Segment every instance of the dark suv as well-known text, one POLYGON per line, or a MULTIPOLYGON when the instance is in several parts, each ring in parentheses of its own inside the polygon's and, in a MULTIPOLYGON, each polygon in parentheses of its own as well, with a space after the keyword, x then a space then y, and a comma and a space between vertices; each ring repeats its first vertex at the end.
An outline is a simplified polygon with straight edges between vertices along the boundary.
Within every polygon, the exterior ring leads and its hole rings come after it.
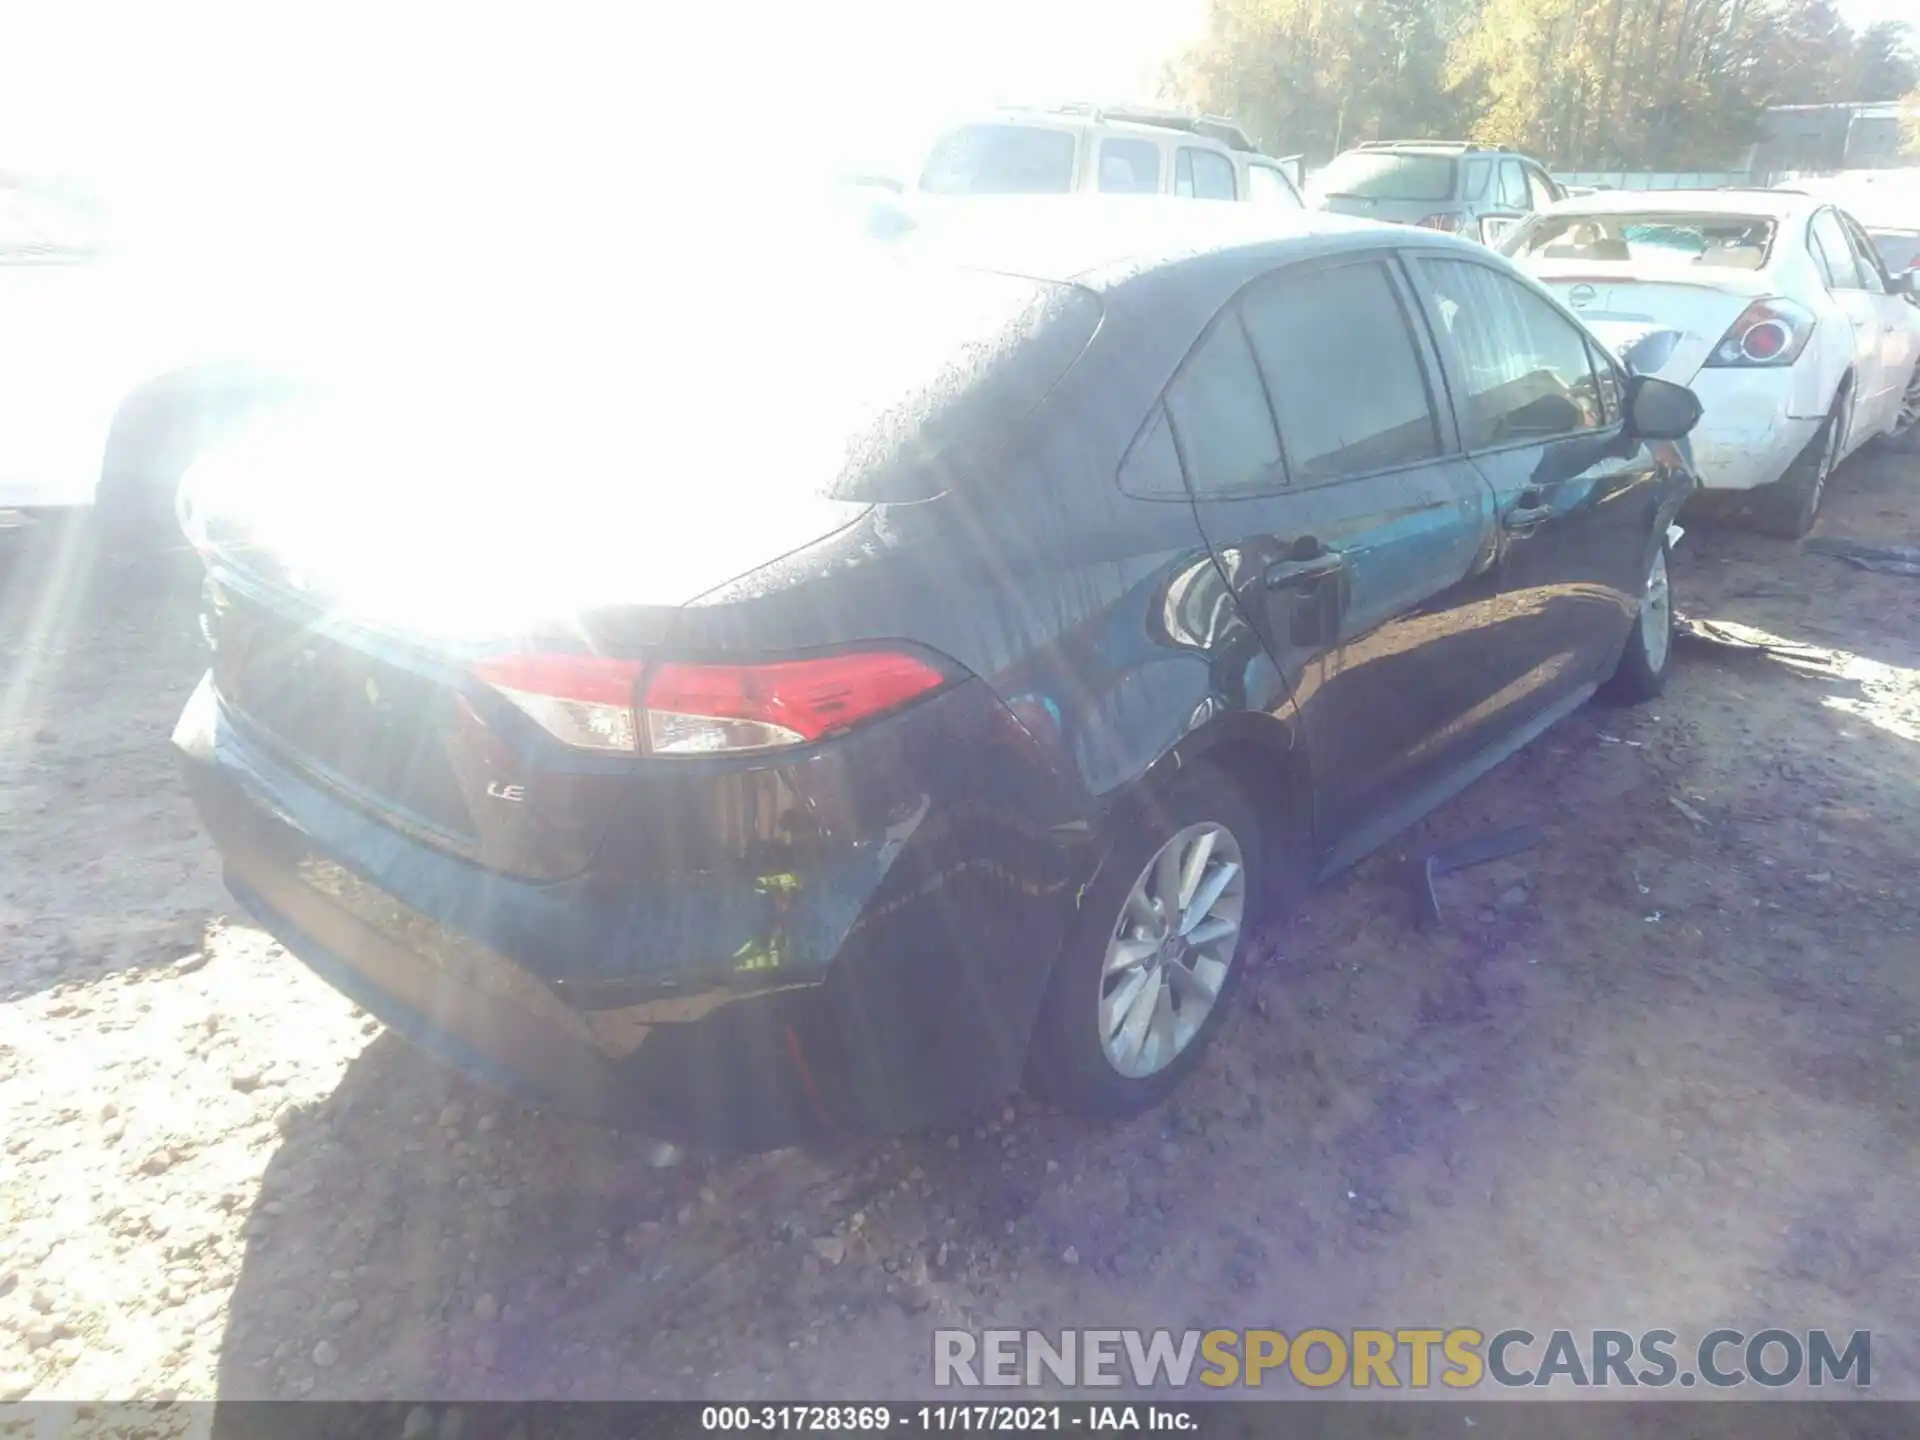
POLYGON ((1668 524, 1694 484, 1672 445, 1699 414, 1690 391, 1626 374, 1574 316, 1494 253, 1446 236, 1294 212, 1099 201, 982 201, 954 225, 797 277, 712 284, 680 273, 683 325, 656 294, 633 329, 607 296, 558 316, 623 338, 612 348, 516 340, 545 376, 365 415, 291 412, 191 478, 183 515, 207 565, 212 664, 174 735, 233 894, 293 953, 395 1028, 494 1085, 661 1135, 763 1147, 821 1134, 882 1134, 968 1113, 1031 1078, 1070 1106, 1126 1114, 1165 1096, 1221 1021, 1263 902, 1350 865, 1597 692, 1631 700, 1659 690, 1669 657, 1668 524))
POLYGON ((1369 143, 1342 153, 1310 179, 1310 199, 1318 208, 1377 220, 1422 226, 1495 244, 1510 228, 1566 194, 1540 163, 1525 155, 1465 142, 1394 141, 1369 143))

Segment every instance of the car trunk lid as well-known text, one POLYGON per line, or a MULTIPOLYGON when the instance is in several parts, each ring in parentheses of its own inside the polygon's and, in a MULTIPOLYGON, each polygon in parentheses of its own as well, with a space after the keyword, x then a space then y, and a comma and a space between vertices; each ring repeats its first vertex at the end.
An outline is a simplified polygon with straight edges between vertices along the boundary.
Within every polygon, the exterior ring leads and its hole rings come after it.
MULTIPOLYGON (((888 260, 876 249, 837 245, 815 255, 807 285, 721 286, 710 265, 624 292, 586 287, 495 335, 453 329, 374 356, 345 352, 336 384, 317 389, 198 463, 183 488, 182 523, 207 558, 215 590, 216 685, 227 709, 336 793, 432 843, 516 874, 555 878, 583 869, 617 802, 623 779, 675 763, 563 742, 473 668, 509 653, 607 662, 710 661, 830 644, 831 609, 804 589, 835 570, 815 547, 885 504, 928 500, 980 462, 987 440, 1012 434, 1083 349, 1100 319, 1097 300, 1076 288, 888 260), (791 604, 769 596, 779 584, 797 587, 791 604)), ((882 539, 848 536, 841 567, 864 564, 882 539)), ((608 680, 593 703, 617 711, 626 694, 608 680)))
POLYGON ((620 801, 622 756, 577 754, 541 732, 472 671, 477 659, 506 647, 642 653, 674 643, 691 601, 858 519, 870 506, 746 482, 691 482, 671 501, 620 474, 622 453, 596 440, 590 458, 563 444, 519 445, 510 426, 477 426, 468 440, 418 449, 389 434, 380 464, 355 456, 345 434, 308 437, 301 465, 285 469, 291 447, 266 428, 238 443, 195 486, 191 527, 209 562, 207 626, 218 696, 250 735, 322 788, 417 840, 508 875, 560 880, 586 868, 620 801), (538 484, 513 483, 512 474, 551 475, 538 484), (255 445, 276 469, 254 468, 255 445))
POLYGON ((1534 264, 1526 268, 1599 333, 1607 326, 1618 336, 1639 327, 1671 329, 1680 335, 1657 376, 1674 383, 1689 384, 1733 323, 1751 303, 1772 293, 1764 275, 1728 270, 1681 279, 1652 279, 1623 267, 1594 264, 1558 266, 1534 264))

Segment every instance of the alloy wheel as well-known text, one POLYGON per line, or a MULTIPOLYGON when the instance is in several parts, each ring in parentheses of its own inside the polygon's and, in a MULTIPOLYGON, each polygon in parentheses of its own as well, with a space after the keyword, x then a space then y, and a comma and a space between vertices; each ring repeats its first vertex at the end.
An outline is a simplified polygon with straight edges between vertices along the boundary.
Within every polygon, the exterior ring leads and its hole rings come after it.
POLYGON ((1665 667, 1670 646, 1672 627, 1670 586, 1666 551, 1663 545, 1657 550, 1647 578, 1640 611, 1642 645, 1648 668, 1657 673, 1665 667))
POLYGON ((1204 822, 1184 827, 1166 842, 1137 878, 1126 899, 1109 943, 1099 986, 1097 1018, 1102 1047, 1109 1064, 1122 1076, 1139 1080, 1163 1070, 1193 1042, 1219 998, 1238 948, 1246 911, 1245 865, 1240 843, 1224 825, 1204 822))

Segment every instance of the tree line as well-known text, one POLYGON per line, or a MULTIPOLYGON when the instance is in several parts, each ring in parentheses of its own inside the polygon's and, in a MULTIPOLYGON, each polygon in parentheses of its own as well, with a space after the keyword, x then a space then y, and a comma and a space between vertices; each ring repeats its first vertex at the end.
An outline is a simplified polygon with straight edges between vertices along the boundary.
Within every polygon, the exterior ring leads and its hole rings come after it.
POLYGON ((1211 0, 1204 37, 1169 68, 1166 88, 1180 100, 1234 118, 1270 148, 1318 161, 1364 140, 1445 136, 1516 147, 1566 169, 1718 169, 1734 165, 1758 137, 1767 106, 1851 101, 1920 103, 1920 61, 1909 26, 1896 21, 1854 31, 1830 0, 1211 0))

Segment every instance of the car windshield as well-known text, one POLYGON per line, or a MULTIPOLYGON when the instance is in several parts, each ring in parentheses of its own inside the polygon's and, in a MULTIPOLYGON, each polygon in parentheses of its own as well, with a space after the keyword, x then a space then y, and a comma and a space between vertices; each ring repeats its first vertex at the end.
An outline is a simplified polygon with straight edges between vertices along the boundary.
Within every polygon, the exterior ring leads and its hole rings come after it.
POLYGON ((1777 224, 1773 219, 1756 216, 1651 212, 1566 214, 1539 217, 1516 236, 1508 252, 1516 259, 1649 263, 1662 266, 1698 266, 1758 270, 1768 263, 1777 224))
POLYGON ((1068 193, 1072 187, 1077 140, 1073 133, 1040 126, 992 123, 962 126, 946 133, 935 143, 921 175, 920 189, 934 194, 1029 194, 1068 193))
POLYGON ((1385 200, 1440 201, 1454 196, 1457 162, 1449 156, 1398 152, 1352 151, 1335 158, 1315 179, 1314 189, 1323 196, 1347 196, 1385 200))

